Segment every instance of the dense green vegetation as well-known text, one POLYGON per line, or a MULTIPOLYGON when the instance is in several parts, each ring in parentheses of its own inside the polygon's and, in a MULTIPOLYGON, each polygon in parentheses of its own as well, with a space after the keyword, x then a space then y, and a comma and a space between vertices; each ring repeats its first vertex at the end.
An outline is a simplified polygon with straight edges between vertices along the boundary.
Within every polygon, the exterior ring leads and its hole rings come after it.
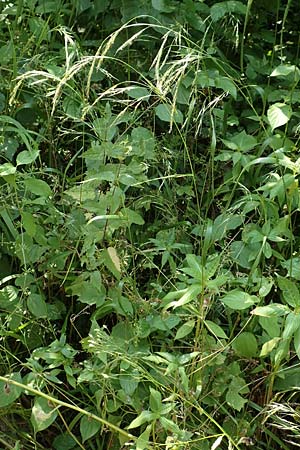
POLYGON ((0 13, 0 130, 0 236, 0 449, 119 450, 290 449, 300 445, 299 405, 300 313, 300 228, 299 85, 299 3, 291 0, 249 0, 217 2, 213 0, 1 0, 0 13))

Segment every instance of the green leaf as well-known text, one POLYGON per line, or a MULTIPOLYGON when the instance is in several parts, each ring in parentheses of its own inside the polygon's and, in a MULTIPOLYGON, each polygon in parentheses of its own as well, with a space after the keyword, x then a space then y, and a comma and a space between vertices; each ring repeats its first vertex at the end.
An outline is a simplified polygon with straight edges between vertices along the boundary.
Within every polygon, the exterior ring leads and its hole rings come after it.
POLYGON ((135 86, 128 88, 128 90, 127 92, 129 97, 135 99, 148 100, 150 96, 149 90, 143 87, 135 86))
POLYGON ((195 324, 195 320, 190 320, 185 323, 177 330, 176 334, 175 339, 179 340, 191 333, 194 328, 195 324))
POLYGON ((174 11, 175 7, 169 4, 167 0, 152 0, 152 7, 158 11, 160 12, 167 13, 174 11))
POLYGON ((126 373, 124 374, 120 374, 119 379, 120 385, 123 390, 126 394, 127 395, 131 396, 136 390, 138 386, 139 382, 135 379, 134 375, 136 374, 132 373, 127 375, 126 373))
POLYGON ((229 389, 227 392, 226 397, 226 402, 234 409, 238 411, 242 411, 241 410, 248 401, 248 400, 242 397, 237 391, 233 389, 229 389))
POLYGON ((299 257, 295 257, 281 263, 282 267, 283 267, 287 270, 287 274, 288 276, 300 281, 300 259, 299 257))
POLYGON ((284 315, 288 313, 290 309, 286 306, 281 304, 275 303, 269 305, 260 307, 256 307, 255 309, 251 311, 251 314, 263 317, 279 317, 284 315))
POLYGON ((131 226, 131 224, 143 225, 144 224, 144 220, 140 214, 135 211, 128 208, 122 208, 121 212, 121 216, 120 218, 127 221, 129 226, 131 226))
POLYGON ((300 329, 300 314, 295 314, 294 312, 290 312, 287 316, 286 318, 284 330, 282 336, 283 339, 288 339, 293 336, 296 330, 300 329))
POLYGON ((280 337, 276 337, 264 343, 261 350, 260 355, 260 357, 263 357, 268 355, 278 344, 278 343, 281 339, 280 337))
POLYGON ((224 91, 227 92, 232 95, 232 96, 235 100, 237 97, 237 89, 233 81, 230 79, 229 78, 220 76, 221 77, 216 78, 215 82, 215 86, 218 88, 220 88, 224 91))
POLYGON ((32 409, 31 419, 31 423, 34 429, 35 433, 42 431, 48 428, 56 419, 58 414, 55 405, 48 400, 44 398, 36 396, 34 400, 34 405, 32 409))
POLYGON ((40 318, 46 318, 47 316, 47 305, 43 297, 39 294, 31 293, 28 297, 27 301, 27 305, 28 309, 35 317, 40 318))
POLYGON ((226 402, 233 408, 238 411, 240 411, 247 402, 247 400, 242 397, 241 394, 246 394, 250 391, 244 379, 239 376, 232 376, 232 377, 226 396, 226 402))
POLYGON ((136 450, 145 450, 149 448, 149 442, 150 434, 152 427, 151 423, 150 425, 148 425, 144 431, 138 438, 136 442, 136 450))
POLYGON ((15 167, 10 163, 7 163, 0 165, 0 176, 4 177, 5 176, 12 175, 16 173, 16 167, 15 167))
MULTIPOLYGON (((172 293, 171 294, 177 295, 177 294, 181 295, 179 299, 167 304, 165 308, 166 309, 172 307, 173 307, 173 309, 183 306, 189 303, 193 300, 197 298, 197 297, 202 291, 202 285, 196 283, 183 290, 172 293)), ((167 295, 163 300, 164 302, 167 298, 167 295)))
POLYGON ((239 357, 240 356, 246 358, 252 358, 256 356, 257 354, 258 348, 257 341, 253 333, 249 332, 242 332, 242 333, 238 335, 236 339, 232 342, 232 347, 239 357))
POLYGON ((291 107, 283 103, 275 103, 269 107, 268 112, 267 110, 267 115, 272 131, 276 128, 286 124, 289 120, 292 114, 292 112, 291 107))
POLYGON ((34 217, 31 213, 23 211, 21 215, 22 217, 22 225, 27 233, 29 234, 29 236, 33 237, 35 236, 37 227, 36 224, 34 217))
POLYGON ((250 307, 258 301, 257 297, 249 295, 249 294, 239 290, 233 290, 223 297, 222 301, 224 304, 232 309, 237 310, 242 310, 246 309, 250 307))
POLYGON ((299 81, 300 77, 300 71, 298 67, 294 65, 286 65, 284 64, 277 66, 272 72, 270 76, 273 77, 287 78, 289 75, 293 75, 294 79, 295 82, 299 81))
POLYGON ((100 430, 101 424, 94 419, 85 415, 81 417, 80 424, 80 431, 83 443, 93 436, 100 430))
POLYGON ((293 307, 295 307, 300 306, 300 294, 295 282, 283 277, 279 276, 277 278, 277 282, 279 287, 282 292, 284 301, 289 305, 293 307))
POLYGON ((29 177, 25 179, 24 183, 27 189, 32 193, 39 196, 44 197, 48 197, 52 194, 50 186, 45 182, 45 181, 34 178, 29 178, 29 177))
POLYGON ((151 422, 156 419, 156 414, 148 410, 145 410, 141 412, 141 414, 132 421, 127 428, 130 429, 138 427, 147 422, 151 422))
POLYGON ((150 387, 150 398, 149 402, 151 411, 156 413, 161 411, 162 407, 162 397, 160 392, 150 387))
POLYGON ((53 442, 53 446, 55 450, 69 450, 73 449, 76 445, 76 442, 71 435, 67 433, 63 433, 55 437, 54 441, 53 442))
POLYGON ((17 166, 22 165, 30 164, 34 162, 37 158, 39 155, 39 150, 37 149, 33 150, 29 150, 31 151, 26 150, 19 153, 16 159, 17 165, 17 166))
POLYGON ((294 345, 295 351, 297 355, 299 360, 300 360, 300 327, 295 331, 294 336, 294 345))
MULTIPOLYGON (((9 405, 19 398, 19 397, 23 391, 23 389, 19 387, 12 384, 1 381, 0 382, 0 408, 5 407, 9 405)), ((21 373, 17 372, 5 376, 7 377, 5 378, 13 380, 19 383, 22 383, 22 379, 20 374, 21 373)))
POLYGON ((210 12, 213 23, 219 20, 225 16, 227 14, 236 13, 240 14, 245 15, 247 11, 247 8, 242 2, 233 0, 229 0, 229 1, 220 2, 216 3, 210 8, 210 12))
POLYGON ((204 320, 204 323, 210 332, 215 336, 219 338, 229 339, 228 338, 228 337, 221 327, 215 323, 209 320, 204 320))
POLYGON ((233 136, 232 136, 230 140, 223 140, 224 144, 229 148, 233 150, 236 150, 240 152, 246 152, 253 149, 257 144, 257 141, 255 137, 251 135, 248 135, 243 129, 243 131, 233 136))
POLYGON ((101 260, 104 264, 107 267, 117 280, 120 280, 121 273, 120 270, 120 262, 115 250, 113 247, 110 247, 101 251, 101 260))
POLYGON ((183 116, 180 110, 174 109, 169 105, 167 104, 161 104, 156 107, 155 110, 156 115, 160 120, 171 123, 172 122, 179 123, 183 123, 183 116))

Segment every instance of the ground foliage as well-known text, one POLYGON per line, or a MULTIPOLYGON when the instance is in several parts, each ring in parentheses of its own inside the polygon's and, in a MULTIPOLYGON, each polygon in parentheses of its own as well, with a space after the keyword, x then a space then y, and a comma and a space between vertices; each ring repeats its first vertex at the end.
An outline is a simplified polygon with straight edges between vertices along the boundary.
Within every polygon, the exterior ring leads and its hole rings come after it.
POLYGON ((297 0, 230 1, 190 0, 18 0, 11 2, 1 0, 0 71, 0 186, 1 278, 0 295, 0 444, 2 449, 171 449, 289 449, 300 443, 298 402, 300 344, 299 159, 299 6, 297 0))

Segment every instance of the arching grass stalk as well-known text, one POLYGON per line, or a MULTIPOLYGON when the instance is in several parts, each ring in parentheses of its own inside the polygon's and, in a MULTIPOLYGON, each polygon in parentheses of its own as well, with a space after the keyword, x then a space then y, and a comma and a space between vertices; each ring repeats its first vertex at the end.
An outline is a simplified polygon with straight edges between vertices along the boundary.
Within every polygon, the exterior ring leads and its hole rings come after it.
POLYGON ((28 391, 34 395, 44 398, 50 402, 57 405, 58 407, 61 406, 71 409, 92 419, 106 426, 116 433, 118 433, 129 440, 136 440, 136 437, 108 421, 77 406, 60 400, 45 393, 26 385, 25 385, 7 377, 0 376, 0 381, 7 383, 28 391))

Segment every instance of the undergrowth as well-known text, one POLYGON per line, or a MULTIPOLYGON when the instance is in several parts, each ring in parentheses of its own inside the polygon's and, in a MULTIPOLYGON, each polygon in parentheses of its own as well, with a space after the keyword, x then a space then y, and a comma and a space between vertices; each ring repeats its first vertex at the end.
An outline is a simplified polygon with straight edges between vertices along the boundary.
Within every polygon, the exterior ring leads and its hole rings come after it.
POLYGON ((299 171, 299 57, 298 4, 292 1, 204 1, 182 0, 70 1, 21 0, 1 3, 0 163, 0 253, 0 447, 6 449, 105 450, 109 449, 152 450, 267 449, 286 449, 299 446, 298 408, 300 341, 299 171))

